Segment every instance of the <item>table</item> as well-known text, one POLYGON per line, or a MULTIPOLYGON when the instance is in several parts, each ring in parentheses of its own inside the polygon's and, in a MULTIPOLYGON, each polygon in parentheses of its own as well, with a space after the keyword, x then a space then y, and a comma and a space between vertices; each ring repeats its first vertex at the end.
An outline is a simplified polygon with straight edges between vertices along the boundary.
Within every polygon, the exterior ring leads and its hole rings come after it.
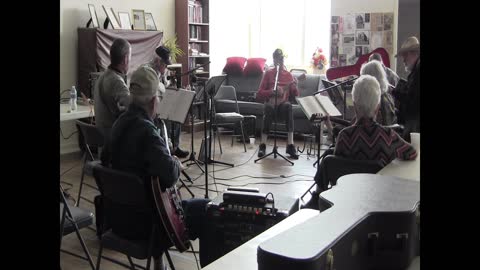
POLYGON ((81 105, 77 105, 77 110, 74 112, 69 112, 70 108, 70 104, 60 104, 60 120, 61 122, 70 120, 74 120, 82 118, 85 118, 94 116, 94 112, 93 105, 91 106, 81 105))

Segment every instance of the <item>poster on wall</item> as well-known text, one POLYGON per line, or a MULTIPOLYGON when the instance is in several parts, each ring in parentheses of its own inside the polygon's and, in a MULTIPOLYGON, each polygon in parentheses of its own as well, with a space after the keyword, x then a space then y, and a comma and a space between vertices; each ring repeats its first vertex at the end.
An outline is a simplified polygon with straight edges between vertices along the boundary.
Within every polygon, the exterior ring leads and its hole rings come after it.
POLYGON ((361 30, 357 30, 356 33, 355 44, 358 45, 369 45, 370 43, 370 31, 361 30))
POLYGON ((338 20, 338 29, 339 33, 344 33, 344 28, 343 17, 339 17, 338 20))
POLYGON ((373 50, 375 49, 383 46, 383 31, 371 31, 370 46, 371 50, 373 50))
POLYGON ((383 31, 383 18, 382 13, 371 13, 370 20, 371 18, 370 27, 371 31, 383 31))
POLYGON ((393 24, 393 13, 385 13, 383 17, 384 27, 383 31, 384 30, 386 31, 388 30, 392 30, 393 24))
POLYGON ((343 46, 353 46, 354 44, 354 35, 343 35, 343 46))
POLYGON ((339 66, 346 66, 347 64, 346 58, 347 60, 347 58, 345 54, 339 54, 339 66))
POLYGON ((364 18, 364 14, 362 13, 358 14, 355 15, 356 28, 357 30, 360 29, 365 29, 364 18))
POLYGON ((355 19, 354 15, 348 14, 347 16, 346 14, 344 21, 343 34, 354 34, 355 26, 355 19))

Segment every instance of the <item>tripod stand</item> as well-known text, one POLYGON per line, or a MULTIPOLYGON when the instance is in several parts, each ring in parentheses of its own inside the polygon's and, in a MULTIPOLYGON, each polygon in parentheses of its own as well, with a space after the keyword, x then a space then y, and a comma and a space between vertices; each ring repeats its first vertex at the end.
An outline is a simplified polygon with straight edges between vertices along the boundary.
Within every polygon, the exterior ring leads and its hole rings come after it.
POLYGON ((288 162, 293 166, 295 164, 279 153, 278 153, 276 141, 277 137, 277 111, 278 107, 277 100, 278 83, 279 69, 279 64, 275 67, 277 68, 276 73, 275 82, 273 90, 274 96, 274 144, 272 152, 269 153, 255 160, 254 163, 267 157, 273 154, 276 159, 277 155, 284 159, 284 160, 288 162))
POLYGON ((204 103, 206 107, 204 113, 204 162, 205 170, 204 168, 205 176, 205 198, 209 199, 208 194, 208 164, 220 164, 228 166, 234 167, 234 164, 231 164, 214 160, 211 157, 211 148, 212 124, 213 98, 214 95, 218 89, 222 84, 226 78, 226 75, 221 75, 210 78, 206 84, 205 82, 206 80, 202 78, 203 88, 203 95, 204 103), (210 125, 208 128, 209 131, 207 136, 207 117, 210 121, 210 125), (208 142, 208 147, 206 146, 208 142), (210 91, 208 90, 213 89, 210 91), (210 95, 210 97, 207 96, 210 95))
POLYGON ((188 159, 181 162, 183 163, 187 162, 192 161, 191 163, 185 165, 189 166, 195 164, 197 165, 202 172, 202 173, 206 173, 205 172, 201 165, 199 164, 200 162, 203 166, 203 162, 199 160, 196 159, 194 149, 194 123, 193 106, 199 104, 194 102, 191 107, 190 109, 191 129, 190 128, 191 134, 191 150, 190 155, 188 159))

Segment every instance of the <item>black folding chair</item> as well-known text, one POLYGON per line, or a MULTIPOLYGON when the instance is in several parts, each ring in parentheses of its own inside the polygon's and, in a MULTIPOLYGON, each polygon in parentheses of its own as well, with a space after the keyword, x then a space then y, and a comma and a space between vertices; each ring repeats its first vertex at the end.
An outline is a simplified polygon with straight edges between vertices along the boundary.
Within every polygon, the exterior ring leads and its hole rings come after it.
POLYGON ((95 270, 95 267, 92 260, 91 256, 81 235, 79 230, 93 224, 93 220, 94 216, 93 213, 87 211, 74 206, 69 206, 67 201, 65 197, 63 188, 60 185, 60 244, 60 251, 71 255, 88 261, 92 269, 95 270), (61 249, 61 247, 63 236, 71 234, 71 233, 76 232, 78 238, 85 253, 86 257, 82 256, 66 250, 61 249))
POLYGON ((105 212, 104 221, 108 230, 101 235, 101 240, 97 263, 97 270, 100 269, 101 258, 106 259, 130 269, 137 267, 144 269, 150 269, 151 257, 157 257, 165 253, 171 268, 175 269, 167 249, 173 245, 166 234, 162 234, 164 228, 158 225, 161 223, 152 222, 155 218, 159 218, 153 206, 149 195, 142 179, 134 175, 105 167, 100 164, 93 167, 93 174, 102 197, 104 214, 105 212), (131 216, 142 218, 147 217, 151 217, 152 221, 148 234, 143 240, 132 240, 118 234, 114 231, 125 231, 133 223, 138 221, 131 216), (116 251, 126 255, 130 265, 125 264, 117 260, 103 256, 101 255, 104 248, 116 251), (132 257, 141 260, 147 260, 146 267, 133 263, 132 257))

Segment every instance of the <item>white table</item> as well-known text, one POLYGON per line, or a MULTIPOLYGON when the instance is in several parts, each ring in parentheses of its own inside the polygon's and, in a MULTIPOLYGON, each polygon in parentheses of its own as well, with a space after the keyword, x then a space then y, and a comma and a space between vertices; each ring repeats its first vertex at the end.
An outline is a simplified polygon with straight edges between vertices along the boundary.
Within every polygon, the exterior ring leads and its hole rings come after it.
POLYGON ((73 112, 69 112, 70 108, 69 104, 60 104, 60 120, 61 122, 70 120, 74 120, 82 118, 85 118, 94 116, 94 112, 93 105, 89 106, 81 105, 77 105, 77 110, 73 112))

